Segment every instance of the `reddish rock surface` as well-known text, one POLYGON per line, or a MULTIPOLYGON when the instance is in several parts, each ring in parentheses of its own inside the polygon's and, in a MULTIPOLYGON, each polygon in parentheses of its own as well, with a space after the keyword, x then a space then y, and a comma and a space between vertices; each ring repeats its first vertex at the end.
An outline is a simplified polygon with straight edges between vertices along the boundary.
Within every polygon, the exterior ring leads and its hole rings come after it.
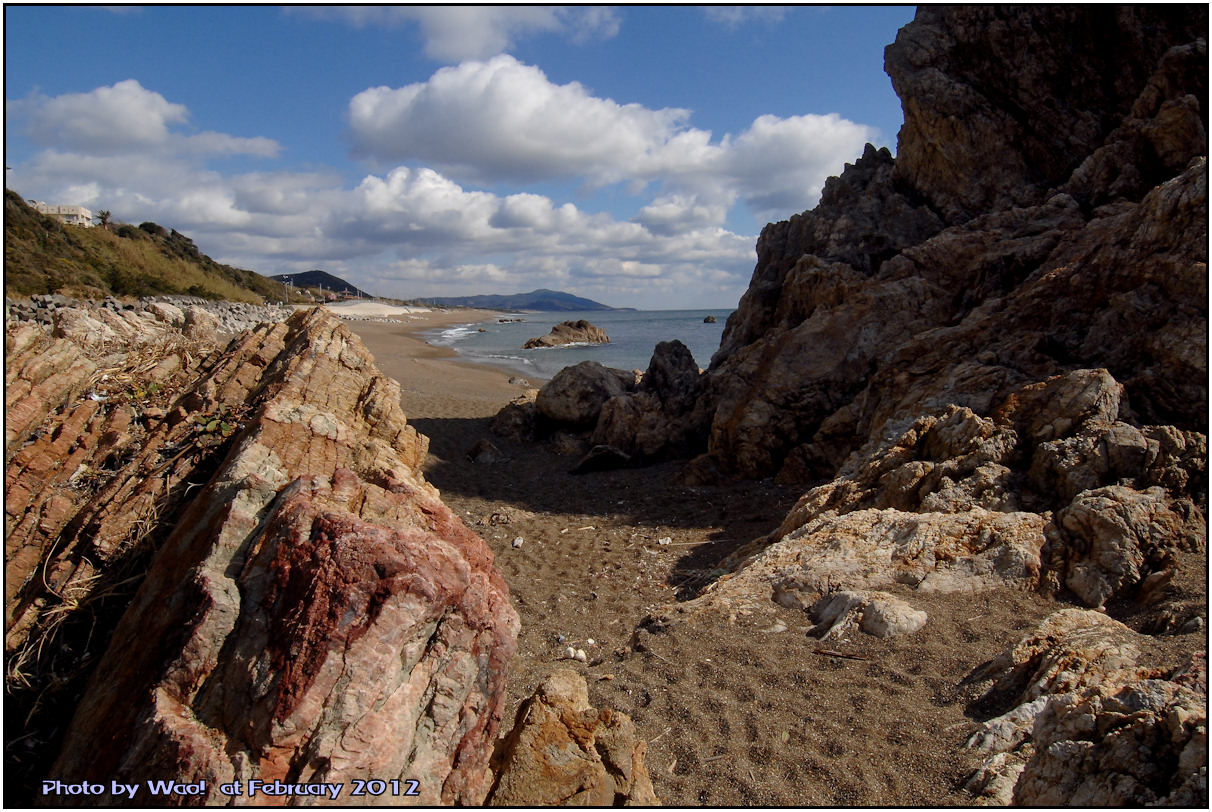
MULTIPOLYGON (((257 778, 346 783, 354 779, 416 779, 423 803, 481 803, 489 786, 488 764, 519 624, 487 546, 446 508, 419 472, 428 444, 403 418, 397 384, 381 375, 361 343, 334 318, 317 309, 239 336, 222 352, 178 358, 177 365, 127 352, 121 372, 67 388, 110 387, 52 414, 20 450, 9 443, 9 650, 26 668, 30 691, 57 677, 77 686, 92 672, 66 735, 55 729, 65 717, 34 705, 32 733, 50 746, 63 736, 58 761, 28 768, 67 781, 208 780, 206 803, 227 802, 216 782, 257 778), (129 397, 149 387, 134 371, 175 369, 166 404, 129 397), (95 625, 86 638, 79 629, 88 618, 95 625), (62 661, 74 647, 80 663, 62 661)), ((12 363, 8 375, 23 374, 35 385, 39 377, 12 363)), ((69 712, 75 698, 65 691, 60 697, 69 712)))

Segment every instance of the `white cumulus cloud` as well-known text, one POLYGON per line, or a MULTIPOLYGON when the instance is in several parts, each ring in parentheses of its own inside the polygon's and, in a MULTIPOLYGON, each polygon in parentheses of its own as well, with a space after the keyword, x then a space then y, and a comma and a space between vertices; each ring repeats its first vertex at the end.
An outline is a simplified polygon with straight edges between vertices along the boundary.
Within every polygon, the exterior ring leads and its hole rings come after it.
POLYGON ((825 178, 860 153, 865 142, 878 137, 876 130, 835 115, 761 116, 742 132, 713 140, 712 133, 690 126, 691 111, 679 108, 652 109, 596 96, 579 83, 553 84, 539 68, 521 63, 510 55, 440 69, 429 80, 398 88, 378 87, 359 92, 351 101, 347 115, 357 154, 381 164, 415 161, 431 165, 457 180, 481 184, 564 179, 602 186, 624 181, 635 194, 656 182, 664 199, 654 202, 640 217, 655 226, 672 221, 671 201, 695 199, 694 205, 680 203, 685 215, 699 221, 709 212, 719 224, 735 201, 743 200, 757 217, 782 216, 814 205, 825 178))
POLYGON ((171 130, 170 126, 188 123, 189 111, 184 105, 169 102, 161 94, 144 88, 137 80, 128 79, 109 86, 100 87, 86 93, 69 93, 51 98, 35 97, 9 106, 10 112, 27 118, 26 133, 32 141, 46 147, 82 152, 91 155, 146 154, 148 150, 159 151, 167 150, 200 155, 223 155, 246 154, 268 157, 278 154, 279 146, 275 141, 264 137, 242 138, 209 131, 191 135, 171 130))
POLYGON ((541 34, 554 34, 564 36, 576 42, 613 37, 619 30, 619 19, 613 9, 602 7, 569 7, 512 5, 506 6, 351 6, 305 9, 297 11, 317 18, 339 20, 358 27, 374 26, 393 27, 413 23, 419 26, 426 55, 434 59, 449 62, 487 58, 509 50, 520 38, 541 34))
POLYGON ((417 159, 478 182, 587 176, 596 181, 612 182, 628 176, 677 135, 690 111, 678 109, 652 110, 637 104, 621 104, 594 96, 579 83, 553 84, 541 70, 503 54, 485 62, 469 62, 437 71, 428 81, 398 88, 376 87, 357 94, 349 104, 349 123, 358 153, 381 163, 417 159))
POLYGON ((212 258, 269 275, 322 267, 376 293, 404 298, 558 288, 614 304, 716 306, 738 301, 753 267, 755 235, 724 227, 731 209, 741 203, 782 217, 811 205, 825 177, 858 154, 869 129, 836 116, 760 117, 738 134, 718 137, 689 125, 690 111, 672 108, 658 110, 596 97, 580 84, 552 84, 539 69, 503 56, 438 70, 429 81, 397 89, 377 88, 360 94, 350 103, 350 123, 364 151, 383 162, 352 183, 335 170, 219 171, 231 154, 251 156, 248 163, 277 154, 273 140, 208 131, 188 133, 189 110, 132 80, 86 92, 9 103, 11 126, 25 126, 42 149, 12 169, 10 187, 39 199, 109 209, 120 222, 154 220, 189 235, 212 258), (633 211, 619 215, 594 210, 514 184, 476 186, 479 179, 623 184, 636 198, 633 211))

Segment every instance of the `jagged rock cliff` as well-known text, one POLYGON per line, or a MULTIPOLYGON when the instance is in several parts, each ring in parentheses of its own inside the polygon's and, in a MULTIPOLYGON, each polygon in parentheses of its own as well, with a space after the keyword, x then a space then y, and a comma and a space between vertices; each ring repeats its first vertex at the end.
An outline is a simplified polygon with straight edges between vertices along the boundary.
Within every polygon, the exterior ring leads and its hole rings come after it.
MULTIPOLYGON (((1178 651, 1198 652, 1206 622, 1207 590, 1201 569, 1207 545, 1207 15, 1205 7, 924 7, 886 51, 886 66, 906 110, 896 158, 874 147, 826 184, 819 207, 762 231, 753 279, 698 387, 697 406, 684 423, 706 449, 685 470, 688 482, 767 476, 810 488, 776 531, 736 551, 720 564, 728 571, 695 600, 656 612, 641 625, 657 632, 694 613, 753 614, 775 603, 806 611, 826 636, 837 624, 867 633, 889 627, 874 589, 898 589, 904 634, 922 628, 923 615, 913 616, 914 594, 972 592, 1007 586, 1038 591, 1131 619, 1137 632, 1183 636, 1178 651)), ((1181 669, 1155 661, 1110 674, 1097 646, 1065 656, 1092 680, 1023 697, 1013 719, 1024 730, 969 788, 1004 802, 1118 804, 1206 802, 1206 682, 1183 683, 1181 669), (1134 762, 1124 754, 1132 747, 1156 750, 1134 762)), ((1101 614, 1079 612, 1074 622, 1099 634, 1123 627, 1101 614)))
POLYGON ((801 482, 832 476, 849 453, 882 432, 885 423, 953 402, 983 412, 1015 388, 1077 368, 1106 368, 1127 387, 1127 400, 1141 420, 1199 430, 1206 415, 1206 42, 1206 12, 1197 7, 1113 8, 924 7, 887 50, 886 65, 906 111, 896 157, 872 149, 825 187, 819 207, 763 230, 752 284, 729 323, 708 375, 699 423, 709 432, 707 456, 697 464, 701 477, 715 468, 749 477, 776 474, 801 482))
POLYGON ((779 475, 787 483, 808 484, 832 478, 852 451, 923 414, 954 403, 985 414, 1020 387, 1077 369, 1105 369, 1126 387, 1125 418, 1136 425, 1156 424, 1203 431, 1207 407, 1206 320, 1206 11, 1201 7, 988 7, 924 7, 886 51, 886 66, 906 112, 896 157, 872 147, 825 186, 817 208, 765 227, 757 244, 758 261, 749 287, 728 323, 709 370, 695 386, 696 407, 686 415, 631 393, 602 411, 596 436, 628 446, 618 415, 645 426, 648 437, 674 436, 676 442, 644 442, 647 459, 702 454, 688 469, 688 481, 779 475))
MULTIPOLYGON (((334 317, 316 309, 240 335, 221 351, 165 322, 147 325, 139 346, 92 342, 82 319, 59 321, 56 338, 28 323, 8 332, 6 607, 9 689, 28 724, 21 778, 137 784, 145 794, 147 779, 207 780, 204 802, 228 803, 220 783, 247 779, 345 783, 358 779, 416 779, 422 803, 482 803, 491 783, 487 767, 501 715, 507 669, 519 624, 487 545, 446 508, 419 472, 428 442, 404 420, 397 383, 380 375, 363 345, 334 317)), ((163 803, 174 799, 140 794, 134 802, 163 803)))

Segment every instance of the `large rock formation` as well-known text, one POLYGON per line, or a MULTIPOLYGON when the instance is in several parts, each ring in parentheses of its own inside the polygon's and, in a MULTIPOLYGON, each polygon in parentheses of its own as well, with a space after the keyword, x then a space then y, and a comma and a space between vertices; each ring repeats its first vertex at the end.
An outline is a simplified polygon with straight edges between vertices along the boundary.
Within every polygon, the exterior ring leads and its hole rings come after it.
POLYGON ((1207 410, 1206 325, 1206 10, 1201 7, 1135 8, 926 7, 886 51, 886 65, 906 111, 896 159, 874 148, 826 185, 818 208, 764 229, 751 285, 729 322, 706 379, 707 454, 692 470, 700 478, 717 470, 756 478, 781 472, 791 482, 831 477, 850 452, 885 432, 886 424, 954 404, 985 414, 1013 390, 1071 369, 1103 367, 1124 385, 1135 419, 1202 430, 1207 410))
MULTIPOLYGON (((427 443, 403 418, 397 384, 379 374, 362 343, 329 314, 319 309, 240 335, 221 353, 164 328, 170 352, 142 356, 110 345, 90 350, 67 330, 53 343, 35 326, 9 331, 8 392, 17 394, 8 440, 7 651, 25 670, 10 669, 10 692, 61 690, 57 710, 33 702, 33 732, 50 746, 62 734, 60 757, 27 769, 63 781, 138 784, 136 802, 163 803, 174 799, 149 794, 147 779, 206 780, 203 803, 256 803, 266 798, 222 793, 221 783, 248 780, 345 784, 339 803, 348 803, 354 779, 416 779, 421 804, 482 803, 491 783, 487 767, 501 716, 506 672, 519 625, 487 546, 447 509, 420 473, 427 443), (55 730, 75 701, 60 683, 79 684, 92 672, 66 735, 55 730), (108 353, 103 374, 89 354, 108 353)), ((372 800, 398 804, 390 793, 372 800)))
MULTIPOLYGON (((751 285, 728 323, 691 413, 676 419, 703 452, 684 471, 688 483, 768 475, 808 490, 778 529, 718 562, 726 573, 694 600, 656 611, 642 623, 650 630, 667 629, 688 613, 709 611, 732 617, 773 610, 773 602, 810 613, 820 634, 862 627, 873 589, 896 593, 898 617, 913 618, 915 593, 970 592, 1008 586, 1055 595, 1132 620, 1141 630, 1189 636, 1175 647, 1193 652, 1206 620, 1206 592, 1171 604, 1164 586, 1207 549, 1207 10, 1202 7, 924 7, 886 51, 886 65, 906 111, 897 156, 872 148, 825 186, 818 208, 764 229, 751 285)), ((1020 744, 1034 721, 1035 750, 1012 759, 1004 748, 972 784, 973 791, 1030 804, 1206 803, 1206 725, 1192 707, 1206 701, 1206 683, 1181 689, 1151 681, 1167 675, 1136 661, 1132 670, 1061 699, 1035 694, 1016 703, 1000 732, 1020 744), (1156 748, 1157 759, 1132 763, 1133 748, 1156 748)), ((660 413, 615 405, 602 409, 597 431, 626 421, 634 433, 658 434, 644 420, 660 413)), ((1084 611, 1086 638, 1114 648, 1121 623, 1084 611)))
POLYGON ((523 344, 523 349, 530 349, 561 346, 572 344, 592 344, 609 343, 610 339, 604 330, 584 320, 568 321, 558 324, 546 335, 528 340, 523 344))

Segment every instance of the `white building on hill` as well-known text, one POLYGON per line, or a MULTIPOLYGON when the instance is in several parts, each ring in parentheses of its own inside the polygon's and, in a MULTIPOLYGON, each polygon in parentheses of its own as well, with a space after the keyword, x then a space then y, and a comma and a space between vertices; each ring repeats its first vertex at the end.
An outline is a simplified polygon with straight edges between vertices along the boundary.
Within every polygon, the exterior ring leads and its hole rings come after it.
POLYGON ((81 206, 61 205, 51 205, 44 202, 30 201, 31 205, 39 212, 56 218, 67 224, 88 227, 93 225, 93 216, 91 210, 81 206))

